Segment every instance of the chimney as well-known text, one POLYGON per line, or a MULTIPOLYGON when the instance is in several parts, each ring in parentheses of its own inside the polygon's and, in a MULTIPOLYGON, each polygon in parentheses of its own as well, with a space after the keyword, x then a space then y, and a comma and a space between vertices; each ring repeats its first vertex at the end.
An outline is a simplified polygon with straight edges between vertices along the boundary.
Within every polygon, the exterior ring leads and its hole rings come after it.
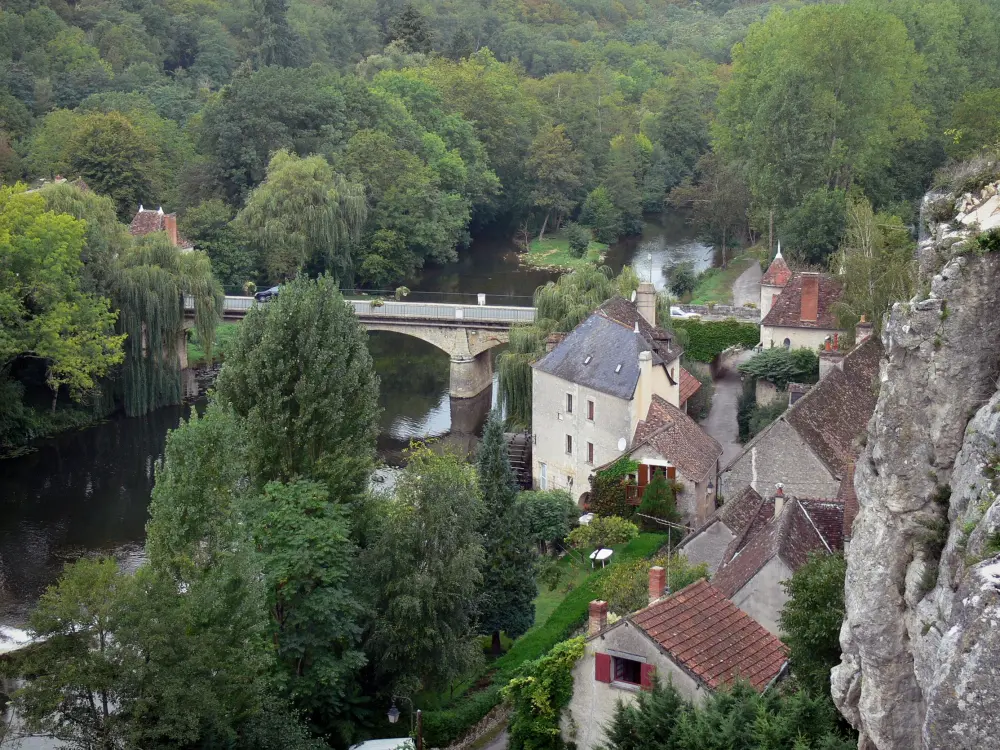
POLYGON ((819 275, 815 273, 803 273, 802 278, 801 301, 800 320, 804 322, 816 322, 818 315, 819 275))
POLYGON ((664 595, 666 584, 666 580, 665 569, 660 566, 655 566, 650 568, 649 572, 648 589, 649 604, 652 604, 658 600, 664 595))
POLYGON ((656 327, 656 293, 654 285, 649 282, 643 282, 639 284, 636 293, 636 304, 638 313, 652 326, 656 327))
POLYGON ((172 244, 178 247, 178 242, 176 218, 176 214, 164 214, 164 229, 168 235, 172 244))
POLYGON ((866 321, 866 316, 862 315, 860 320, 856 327, 855 336, 855 345, 859 345, 871 337, 873 330, 873 324, 866 321))
POLYGON ((595 636, 607 627, 608 603, 602 600, 595 600, 590 602, 589 611, 588 636, 595 636))
POLYGON ((835 350, 839 350, 839 333, 835 331, 833 338, 833 344, 832 348, 835 350))
POLYGON ((646 418, 653 394, 653 376, 652 351, 640 351, 638 355, 639 371, 639 376, 636 391, 637 407, 638 405, 637 419, 644 419, 646 418))
POLYGON ((785 501, 782 483, 777 483, 774 498, 774 517, 777 518, 781 515, 785 501))

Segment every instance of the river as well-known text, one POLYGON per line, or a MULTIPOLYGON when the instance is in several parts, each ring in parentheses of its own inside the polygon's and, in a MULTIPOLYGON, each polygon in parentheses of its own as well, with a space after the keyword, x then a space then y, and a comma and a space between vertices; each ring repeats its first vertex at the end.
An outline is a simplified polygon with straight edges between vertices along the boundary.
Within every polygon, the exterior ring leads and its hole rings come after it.
MULTIPOLYGON (((65 563, 87 554, 111 554, 129 568, 142 561, 147 509, 157 460, 161 458, 167 434, 193 408, 188 405, 162 409, 139 419, 116 417, 103 423, 41 442, 31 454, 0 461, 0 627, 21 626, 45 587, 57 578, 65 563)), ((383 409, 378 449, 387 463, 397 463, 411 438, 437 437, 470 451, 495 398, 490 390, 477 399, 452 401, 448 394, 449 358, 422 340, 396 334, 374 333, 370 335, 371 350, 381 382, 380 402, 383 409)), ((510 304, 528 304, 535 288, 558 276, 555 272, 519 268, 512 242, 499 236, 477 240, 455 265, 427 270, 410 285, 414 292, 444 299, 480 293, 508 298, 510 304)), ((713 250, 693 239, 679 216, 650 217, 644 234, 610 248, 606 262, 616 271, 627 263, 635 264, 642 275, 663 288, 663 264, 689 260, 700 270, 713 264, 713 250)))

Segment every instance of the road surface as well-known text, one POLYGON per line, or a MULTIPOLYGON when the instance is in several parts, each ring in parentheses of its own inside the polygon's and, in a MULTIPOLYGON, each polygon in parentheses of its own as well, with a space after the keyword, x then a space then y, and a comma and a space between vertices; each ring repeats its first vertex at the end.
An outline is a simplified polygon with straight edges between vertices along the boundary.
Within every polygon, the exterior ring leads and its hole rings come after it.
POLYGON ((737 404, 742 388, 742 382, 736 366, 750 358, 753 352, 747 351, 741 354, 728 369, 720 373, 714 384, 715 389, 709 414, 701 424, 704 429, 719 442, 723 449, 720 465, 724 469, 743 449, 738 441, 737 404))
POLYGON ((759 263, 755 261, 737 278, 733 284, 732 293, 734 306, 741 307, 749 302, 759 306, 760 298, 760 281, 763 274, 759 263))

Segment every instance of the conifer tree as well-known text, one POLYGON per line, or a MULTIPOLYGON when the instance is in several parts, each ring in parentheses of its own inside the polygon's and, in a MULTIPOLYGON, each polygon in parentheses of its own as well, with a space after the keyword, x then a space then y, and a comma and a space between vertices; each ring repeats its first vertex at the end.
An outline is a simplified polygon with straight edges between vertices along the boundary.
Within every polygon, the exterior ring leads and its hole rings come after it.
POLYGON ((483 502, 483 518, 480 529, 484 539, 485 558, 482 592, 480 598, 480 632, 491 634, 494 654, 500 651, 500 631, 505 631, 511 639, 522 635, 534 622, 534 599, 537 593, 534 559, 530 534, 525 520, 515 509, 518 490, 510 464, 501 415, 495 412, 488 419, 477 457, 478 480, 483 502))

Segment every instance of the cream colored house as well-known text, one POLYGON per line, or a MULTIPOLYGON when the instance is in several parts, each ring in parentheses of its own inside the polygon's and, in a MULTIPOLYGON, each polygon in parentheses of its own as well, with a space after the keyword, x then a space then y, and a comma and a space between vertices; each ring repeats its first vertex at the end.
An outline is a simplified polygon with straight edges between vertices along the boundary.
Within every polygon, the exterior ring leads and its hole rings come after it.
POLYGON ((650 605, 609 625, 607 602, 592 601, 584 655, 573 668, 573 696, 561 719, 562 739, 574 743, 579 750, 592 750, 606 743, 605 729, 613 718, 617 702, 631 702, 639 691, 651 689, 654 678, 672 683, 682 696, 693 703, 703 703, 710 692, 739 678, 747 679, 756 690, 763 692, 782 674, 788 658, 784 645, 703 579, 667 596, 664 568, 655 567, 650 570, 649 594, 650 605))
POLYGON ((761 345, 765 348, 780 346, 791 349, 804 348, 818 350, 824 347, 825 342, 841 332, 837 325, 834 312, 834 306, 841 296, 842 290, 840 283, 829 275, 812 272, 792 273, 790 279, 776 296, 772 297, 772 304, 761 320, 761 345))
MULTIPOLYGON (((694 379, 679 366, 682 352, 669 333, 655 327, 655 291, 650 283, 639 287, 635 304, 619 297, 606 302, 534 364, 532 376, 533 484, 538 489, 567 489, 577 499, 590 489, 588 480, 593 471, 624 453, 640 421, 645 418, 655 395, 683 411, 682 386, 694 379)), ((697 390, 683 387, 685 397, 697 390)))

